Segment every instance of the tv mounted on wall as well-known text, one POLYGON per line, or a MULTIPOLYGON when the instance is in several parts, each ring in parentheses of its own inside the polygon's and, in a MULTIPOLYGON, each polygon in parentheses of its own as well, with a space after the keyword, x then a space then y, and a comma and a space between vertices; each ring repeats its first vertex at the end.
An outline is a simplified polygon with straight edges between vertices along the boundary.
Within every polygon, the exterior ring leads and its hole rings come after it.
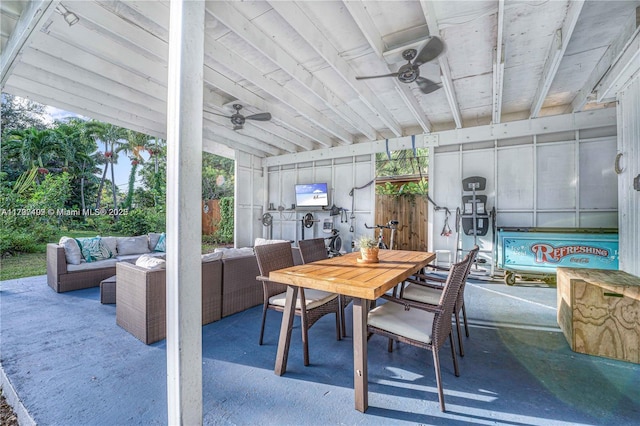
POLYGON ((328 206, 328 192, 327 183, 314 183, 310 184, 295 184, 296 202, 296 207, 324 207, 328 206))

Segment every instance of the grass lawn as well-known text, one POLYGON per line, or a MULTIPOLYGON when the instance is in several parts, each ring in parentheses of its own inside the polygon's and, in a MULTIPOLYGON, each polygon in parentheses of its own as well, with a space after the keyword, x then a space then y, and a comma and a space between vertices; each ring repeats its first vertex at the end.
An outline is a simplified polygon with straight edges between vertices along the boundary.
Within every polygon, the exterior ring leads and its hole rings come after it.
MULTIPOLYGON (((0 280, 6 280, 46 274, 46 243, 38 245, 36 253, 22 253, 0 259, 0 280)), ((72 236, 77 238, 90 237, 94 237, 97 235, 96 231, 76 230, 61 230, 59 234, 51 238, 50 242, 57 242, 63 236, 72 236)), ((112 234, 115 236, 121 236, 118 234, 112 234)))
MULTIPOLYGON (((13 256, 9 256, 0 260, 0 281, 40 275, 46 275, 46 244, 42 244, 38 247, 38 251, 34 253, 21 253, 13 256)), ((52 238, 50 242, 57 242, 63 235, 72 236, 77 238, 88 237, 94 237, 97 235, 95 231, 61 231, 60 234, 52 238)), ((202 254, 212 252, 213 250, 222 245, 209 242, 203 242, 202 247, 202 254)), ((121 234, 109 233, 113 236, 122 236, 121 234)))

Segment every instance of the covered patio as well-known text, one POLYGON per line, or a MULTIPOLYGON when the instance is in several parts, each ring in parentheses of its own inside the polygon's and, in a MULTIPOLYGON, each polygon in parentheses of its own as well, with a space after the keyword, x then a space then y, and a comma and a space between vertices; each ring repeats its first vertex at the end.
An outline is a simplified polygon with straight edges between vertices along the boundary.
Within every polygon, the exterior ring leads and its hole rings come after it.
MULTIPOLYGON (((468 304, 476 323, 459 379, 452 376, 443 361, 446 392, 456 400, 447 414, 423 408, 434 385, 422 352, 404 347, 388 356, 379 340, 370 341, 372 407, 364 414, 353 410, 351 344, 329 342, 312 348, 312 357, 324 364, 299 370, 292 355, 289 374, 277 378, 271 369, 276 346, 256 347, 250 327, 256 308, 200 329, 200 210, 201 200, 201 154, 203 150, 236 159, 235 246, 247 246, 269 233, 259 220, 276 204, 273 238, 300 240, 299 223, 307 209, 282 210, 295 203, 294 184, 327 182, 332 203, 350 207, 352 232, 344 244, 367 232, 365 223, 373 223, 375 163, 376 153, 423 148, 429 151, 429 194, 440 206, 429 204, 428 249, 458 254, 458 241, 438 233, 448 208, 454 212, 460 204, 464 177, 486 177, 487 210, 494 206, 500 226, 619 229, 619 269, 640 275, 640 189, 633 186, 640 169, 640 1, 402 1, 232 2, 210 1, 32 1, 0 3, 3 23, 0 80, 2 90, 80 114, 167 139, 167 341, 143 348, 111 322, 109 307, 97 306, 95 288, 59 296, 40 283, 40 278, 2 283, 2 365, 34 419, 41 423, 214 423, 503 422, 509 424, 590 423, 630 423, 638 416, 637 365, 573 354, 555 328, 554 290, 500 288, 500 292, 537 290, 499 303, 490 284, 468 304), (431 49, 433 39, 444 43, 406 76, 407 58, 431 49), (523 316, 515 300, 535 309, 531 316, 523 316), (122 385, 135 377, 127 395, 122 385)), ((493 265, 496 248, 492 232, 478 241, 485 262, 493 265)), ((330 215, 319 208, 312 212, 322 221, 330 215)), ((314 330, 312 344, 329 335, 314 330)), ((462 236, 462 252, 473 241, 462 236)))
MULTIPOLYGON (((465 356, 460 359, 461 376, 455 378, 448 348, 443 348, 441 363, 448 412, 440 412, 429 352, 404 345, 397 345, 393 353, 388 353, 386 339, 375 336, 369 341, 369 408, 364 414, 353 409, 353 397, 351 325, 344 341, 335 341, 332 318, 326 317, 310 330, 311 366, 303 367, 298 320, 295 325, 288 370, 284 377, 273 374, 280 315, 268 315, 264 347, 258 345, 261 308, 257 307, 202 327, 203 424, 498 424, 515 425, 636 424, 640 413, 640 401, 636 398, 640 372, 640 365, 571 352, 555 320, 555 288, 533 283, 514 287, 471 279, 466 291, 471 326, 470 337, 464 340, 465 356)), ((147 346, 115 324, 115 306, 100 304, 98 287, 61 294, 52 292, 42 276, 0 283, 1 298, 3 389, 15 389, 25 410, 20 415, 21 424, 111 425, 118 424, 166 424, 166 341, 147 346)))

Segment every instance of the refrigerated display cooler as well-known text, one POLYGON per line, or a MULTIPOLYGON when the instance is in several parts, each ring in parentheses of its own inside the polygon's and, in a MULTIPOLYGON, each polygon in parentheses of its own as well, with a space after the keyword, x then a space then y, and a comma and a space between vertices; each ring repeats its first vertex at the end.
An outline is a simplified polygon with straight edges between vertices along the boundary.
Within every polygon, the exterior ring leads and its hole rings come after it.
POLYGON ((582 228, 533 228, 499 227, 497 234, 497 267, 504 270, 504 280, 507 285, 515 285, 516 275, 525 278, 537 278, 549 282, 555 282, 556 270, 558 266, 567 267, 618 270, 618 229, 582 228))

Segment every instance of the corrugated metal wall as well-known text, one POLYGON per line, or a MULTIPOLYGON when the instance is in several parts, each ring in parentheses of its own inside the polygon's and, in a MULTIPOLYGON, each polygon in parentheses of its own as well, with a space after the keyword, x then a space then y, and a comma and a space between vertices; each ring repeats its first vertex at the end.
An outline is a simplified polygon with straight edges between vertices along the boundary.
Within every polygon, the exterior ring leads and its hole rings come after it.
POLYGON ((640 78, 636 77, 622 92, 618 93, 618 153, 623 154, 619 161, 622 172, 618 175, 619 211, 620 234, 619 238, 620 252, 620 269, 640 277, 640 191, 634 190, 633 185, 634 177, 640 176, 640 78))

